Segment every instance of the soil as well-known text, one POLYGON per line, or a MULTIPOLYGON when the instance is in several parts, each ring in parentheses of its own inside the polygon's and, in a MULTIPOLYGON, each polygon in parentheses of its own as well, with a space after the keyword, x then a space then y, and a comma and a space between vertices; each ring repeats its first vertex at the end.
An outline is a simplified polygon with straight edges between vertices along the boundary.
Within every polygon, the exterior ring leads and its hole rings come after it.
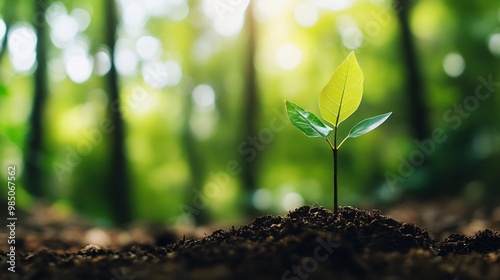
MULTIPOLYGON (((379 210, 366 211, 350 207, 341 207, 337 213, 318 206, 304 206, 289 212, 286 216, 265 215, 238 228, 231 227, 226 230, 215 230, 212 234, 199 238, 199 232, 212 231, 208 228, 198 229, 198 233, 185 229, 168 229, 141 225, 122 230, 106 230, 86 225, 78 220, 71 222, 48 221, 18 228, 16 234, 16 273, 8 272, 7 246, 0 244, 0 279, 105 279, 109 280, 176 279, 347 279, 500 279, 500 232, 488 229, 479 230, 472 235, 453 233, 439 239, 440 234, 454 228, 451 223, 437 234, 430 235, 426 230, 412 223, 400 222, 381 214, 379 210), (94 240, 106 246, 89 245, 94 240)), ((470 227, 477 224, 480 219, 462 222, 470 227)), ((402 207, 398 213, 404 218, 409 208, 402 207)), ((495 228, 499 225, 495 217, 490 225, 495 228)), ((414 219, 425 219, 414 213, 414 219)), ((5 240, 6 234, 2 233, 1 239, 5 240)))

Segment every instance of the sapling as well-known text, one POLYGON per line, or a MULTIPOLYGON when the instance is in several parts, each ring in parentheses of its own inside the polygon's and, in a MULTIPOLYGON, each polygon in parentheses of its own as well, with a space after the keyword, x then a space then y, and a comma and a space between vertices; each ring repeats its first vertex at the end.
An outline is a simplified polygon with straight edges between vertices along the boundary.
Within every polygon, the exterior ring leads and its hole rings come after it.
POLYGON ((337 183, 338 179, 337 168, 338 164, 338 151, 346 140, 350 138, 355 138, 365 134, 376 128, 386 120, 392 113, 392 112, 365 119, 354 126, 342 141, 338 142, 338 131, 340 123, 346 119, 357 110, 362 98, 363 86, 363 73, 356 59, 354 52, 351 52, 348 56, 334 71, 329 81, 320 94, 319 103, 321 116, 333 126, 333 128, 321 121, 317 116, 310 112, 305 110, 293 102, 286 101, 286 110, 291 123, 304 133, 307 137, 318 137, 323 138, 327 142, 333 153, 334 167, 334 212, 337 213, 338 209, 338 187, 337 183), (333 130, 333 143, 329 140, 329 135, 333 130))

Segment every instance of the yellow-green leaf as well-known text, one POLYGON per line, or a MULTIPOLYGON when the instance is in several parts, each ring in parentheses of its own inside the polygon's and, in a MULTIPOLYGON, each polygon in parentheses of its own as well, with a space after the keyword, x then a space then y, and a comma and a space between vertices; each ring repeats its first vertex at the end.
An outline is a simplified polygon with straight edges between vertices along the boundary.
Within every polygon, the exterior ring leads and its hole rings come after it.
POLYGON ((327 121, 337 127, 340 123, 349 117, 352 113, 356 111, 362 99, 363 85, 363 73, 356 59, 354 52, 351 52, 348 56, 337 68, 333 73, 331 78, 323 90, 320 95, 319 103, 321 116, 327 121))

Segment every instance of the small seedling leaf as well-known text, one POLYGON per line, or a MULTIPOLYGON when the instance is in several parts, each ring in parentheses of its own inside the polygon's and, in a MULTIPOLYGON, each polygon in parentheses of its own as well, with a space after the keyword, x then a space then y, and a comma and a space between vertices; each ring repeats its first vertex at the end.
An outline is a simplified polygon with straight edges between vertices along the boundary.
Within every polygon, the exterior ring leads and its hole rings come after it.
POLYGON ((333 129, 322 122, 317 116, 312 113, 305 110, 296 104, 290 101, 286 101, 286 107, 288 116, 292 124, 302 131, 306 136, 311 137, 319 137, 326 138, 333 129))
POLYGON ((389 112, 389 113, 382 114, 380 115, 365 119, 354 126, 349 133, 347 137, 348 138, 355 138, 363 135, 371 131, 376 128, 384 122, 392 113, 393 112, 389 112))
POLYGON ((352 113, 356 111, 362 99, 363 85, 363 73, 356 59, 354 52, 351 52, 348 56, 335 70, 332 75, 332 76, 320 95, 319 103, 321 116, 336 127, 343 121, 349 117, 352 113))

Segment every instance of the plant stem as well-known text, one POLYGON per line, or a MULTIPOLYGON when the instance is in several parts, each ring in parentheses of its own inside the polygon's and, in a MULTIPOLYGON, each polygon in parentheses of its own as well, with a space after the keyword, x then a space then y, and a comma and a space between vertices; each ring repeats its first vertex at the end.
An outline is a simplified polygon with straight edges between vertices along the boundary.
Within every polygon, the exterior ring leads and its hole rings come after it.
POLYGON ((337 176, 338 176, 337 169, 338 150, 336 147, 333 151, 334 165, 334 213, 337 213, 338 211, 338 194, 337 196, 338 191, 337 176))
POLYGON ((334 170, 334 178, 333 176, 334 184, 334 192, 333 196, 334 204, 334 213, 338 213, 338 174, 337 170, 338 154, 338 150, 340 146, 337 146, 337 135, 338 129, 335 125, 334 130, 334 143, 332 144, 328 138, 324 138, 327 142, 333 153, 334 167, 333 172, 334 170))
POLYGON ((337 142, 338 128, 338 124, 334 129, 334 139, 333 148, 334 168, 334 213, 338 213, 338 178, 337 167, 338 151, 337 142))

